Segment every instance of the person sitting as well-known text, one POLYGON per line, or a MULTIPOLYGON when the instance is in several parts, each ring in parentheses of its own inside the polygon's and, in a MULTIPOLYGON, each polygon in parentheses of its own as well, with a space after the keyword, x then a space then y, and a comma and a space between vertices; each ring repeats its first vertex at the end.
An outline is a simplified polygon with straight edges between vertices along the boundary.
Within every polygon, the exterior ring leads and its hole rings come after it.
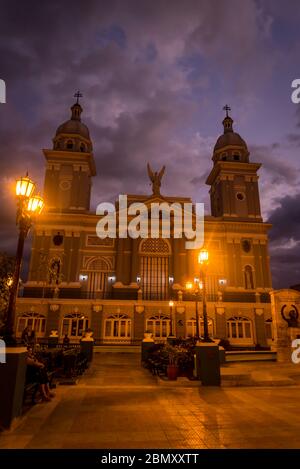
POLYGON ((30 330, 29 326, 26 326, 22 332, 21 338, 22 344, 26 345, 26 347, 29 343, 29 338, 30 330))
POLYGON ((35 376, 40 387, 39 387, 43 402, 44 401, 49 401, 56 395, 50 391, 49 386, 49 381, 47 371, 45 366, 42 362, 38 360, 33 352, 32 346, 27 348, 27 356, 26 360, 27 366, 32 367, 35 371, 35 376))
POLYGON ((68 348, 69 344, 70 344, 70 340, 68 336, 68 334, 65 334, 65 335, 63 339, 63 346, 64 348, 68 348))
POLYGON ((34 348, 36 344, 36 336, 35 331, 36 330, 32 329, 29 335, 29 344, 34 348))

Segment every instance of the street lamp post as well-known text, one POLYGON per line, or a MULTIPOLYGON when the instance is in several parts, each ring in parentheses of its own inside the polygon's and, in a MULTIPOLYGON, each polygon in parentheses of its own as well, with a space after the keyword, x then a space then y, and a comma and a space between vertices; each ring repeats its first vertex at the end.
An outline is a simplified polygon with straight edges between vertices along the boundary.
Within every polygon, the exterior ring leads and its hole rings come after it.
POLYGON ((202 279, 202 302, 203 312, 204 336, 202 340, 197 342, 195 349, 196 353, 196 370, 197 376, 201 381, 203 385, 215 385, 220 386, 221 381, 219 347, 209 336, 208 329, 207 306, 207 293, 206 289, 207 283, 207 269, 209 258, 209 254, 206 249, 202 249, 199 254, 198 258, 202 279))
POLYGON ((212 339, 210 339, 208 331, 207 305, 206 288, 206 277, 207 269, 209 258, 209 254, 207 250, 206 249, 202 249, 199 254, 198 258, 198 262, 201 267, 202 279, 202 299, 203 313, 204 333, 203 342, 212 342, 212 339))
POLYGON ((15 343, 14 334, 14 329, 16 305, 16 301, 18 293, 19 280, 24 247, 25 240, 36 215, 41 213, 44 203, 43 199, 38 195, 33 195, 35 188, 34 182, 26 174, 26 177, 22 177, 16 181, 16 194, 18 203, 16 223, 19 229, 19 234, 16 254, 14 274, 13 274, 9 297, 4 329, 4 339, 7 345, 13 344, 15 343))
POLYGON ((200 286, 198 282, 198 285, 194 287, 192 282, 187 282, 186 284, 186 288, 188 291, 192 291, 193 289, 193 293, 195 297, 195 302, 196 322, 196 333, 195 337, 198 341, 200 339, 200 335, 199 316, 199 312, 198 303, 200 291, 200 286))
POLYGON ((173 337, 173 309, 174 303, 171 299, 169 302, 170 314, 170 327, 169 336, 172 337, 173 337))

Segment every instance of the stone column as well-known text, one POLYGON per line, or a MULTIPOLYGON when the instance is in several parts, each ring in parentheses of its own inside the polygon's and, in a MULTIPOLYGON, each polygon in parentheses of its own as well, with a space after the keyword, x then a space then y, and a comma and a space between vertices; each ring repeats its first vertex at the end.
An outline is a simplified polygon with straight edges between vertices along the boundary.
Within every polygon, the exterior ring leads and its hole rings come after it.
POLYGON ((47 337, 51 334, 51 330, 58 330, 59 332, 59 325, 60 305, 58 304, 50 304, 47 318, 46 325, 45 337, 47 337))
POLYGON ((95 341, 103 339, 102 338, 102 332, 103 320, 102 309, 103 309, 102 305, 93 305, 92 307, 91 320, 91 328, 93 331, 93 337, 95 341))
POLYGON ((173 270, 174 282, 175 284, 180 283, 180 271, 179 266, 180 262, 179 257, 179 239, 175 238, 177 239, 173 239, 173 270))
POLYGON ((267 341, 266 337, 265 324, 264 309, 262 308, 255 308, 255 319, 256 339, 256 343, 264 347, 267 346, 267 341))
POLYGON ((186 259, 185 240, 185 238, 180 238, 179 240, 178 238, 179 248, 178 256, 179 278, 179 282, 181 285, 185 285, 186 277, 187 266, 186 259))
POLYGON ((174 320, 174 330, 175 328, 174 333, 175 334, 178 339, 179 337, 184 338, 186 337, 186 320, 185 307, 181 306, 175 306, 174 309, 174 320))
POLYGON ((131 282, 132 282, 136 283, 136 279, 138 272, 138 240, 136 239, 132 239, 132 249, 131 268, 131 282))
POLYGON ((144 306, 135 306, 134 311, 133 326, 133 330, 132 339, 136 341, 137 340, 141 340, 144 338, 145 326, 145 319, 144 306))
POLYGON ((215 333, 217 338, 222 339, 227 339, 226 325, 225 308, 223 307, 216 307, 215 321, 216 321, 215 327, 216 331, 215 333))
POLYGON ((116 269, 116 278, 117 282, 122 282, 123 284, 123 274, 122 276, 123 270, 123 259, 124 259, 123 255, 124 245, 124 241, 122 238, 118 238, 117 241, 117 255, 116 260, 117 258, 116 269))

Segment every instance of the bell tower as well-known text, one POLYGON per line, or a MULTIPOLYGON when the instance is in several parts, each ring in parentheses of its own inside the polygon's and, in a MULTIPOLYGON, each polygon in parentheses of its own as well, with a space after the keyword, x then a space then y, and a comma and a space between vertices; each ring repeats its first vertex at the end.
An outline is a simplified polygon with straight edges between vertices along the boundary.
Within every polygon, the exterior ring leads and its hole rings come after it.
POLYGON ((45 203, 48 211, 53 212, 88 212, 90 207, 91 183, 92 177, 96 175, 96 171, 93 153, 92 144, 87 126, 81 122, 82 107, 79 102, 79 98, 82 97, 81 92, 75 93, 76 101, 71 108, 71 118, 58 127, 53 142, 53 148, 43 150, 47 163, 45 176, 44 191, 45 203))
POLYGON ((224 132, 218 139, 215 145, 212 158, 213 162, 213 167, 207 179, 206 184, 210 185, 211 214, 215 217, 221 217, 228 220, 239 219, 242 221, 253 221, 257 222, 262 221, 258 185, 258 177, 257 172, 261 165, 258 163, 253 163, 249 161, 249 152, 246 143, 238 133, 234 132, 233 127, 233 119, 229 116, 230 107, 226 105, 223 109, 227 112, 226 113, 223 123, 224 132))

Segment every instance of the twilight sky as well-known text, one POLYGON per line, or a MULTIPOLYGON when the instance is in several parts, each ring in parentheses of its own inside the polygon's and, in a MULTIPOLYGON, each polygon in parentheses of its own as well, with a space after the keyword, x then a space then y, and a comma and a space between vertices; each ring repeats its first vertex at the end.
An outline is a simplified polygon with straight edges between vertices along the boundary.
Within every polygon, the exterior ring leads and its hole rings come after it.
POLYGON ((300 2, 296 0, 225 0, 72 0, 34 1, 0 0, 0 78, 7 82, 7 104, 0 104, 0 249, 14 254, 16 243, 14 184, 15 177, 28 172, 42 190, 44 169, 44 160, 41 149, 50 147, 57 126, 69 117, 75 89, 82 90, 83 121, 90 127, 98 173, 93 186, 93 206, 100 202, 113 200, 121 193, 149 193, 150 189, 146 169, 147 160, 157 170, 164 164, 167 168, 162 187, 162 194, 191 196, 194 201, 205 202, 208 213, 208 188, 204 182, 212 164, 211 159, 213 146, 222 129, 223 107, 227 102, 231 106, 235 129, 248 143, 251 161, 263 163, 260 173, 260 192, 264 219, 273 223, 270 248, 274 287, 285 287, 300 282, 300 184, 300 104, 296 105, 291 102, 291 81, 300 77, 299 57, 300 43, 300 2))

